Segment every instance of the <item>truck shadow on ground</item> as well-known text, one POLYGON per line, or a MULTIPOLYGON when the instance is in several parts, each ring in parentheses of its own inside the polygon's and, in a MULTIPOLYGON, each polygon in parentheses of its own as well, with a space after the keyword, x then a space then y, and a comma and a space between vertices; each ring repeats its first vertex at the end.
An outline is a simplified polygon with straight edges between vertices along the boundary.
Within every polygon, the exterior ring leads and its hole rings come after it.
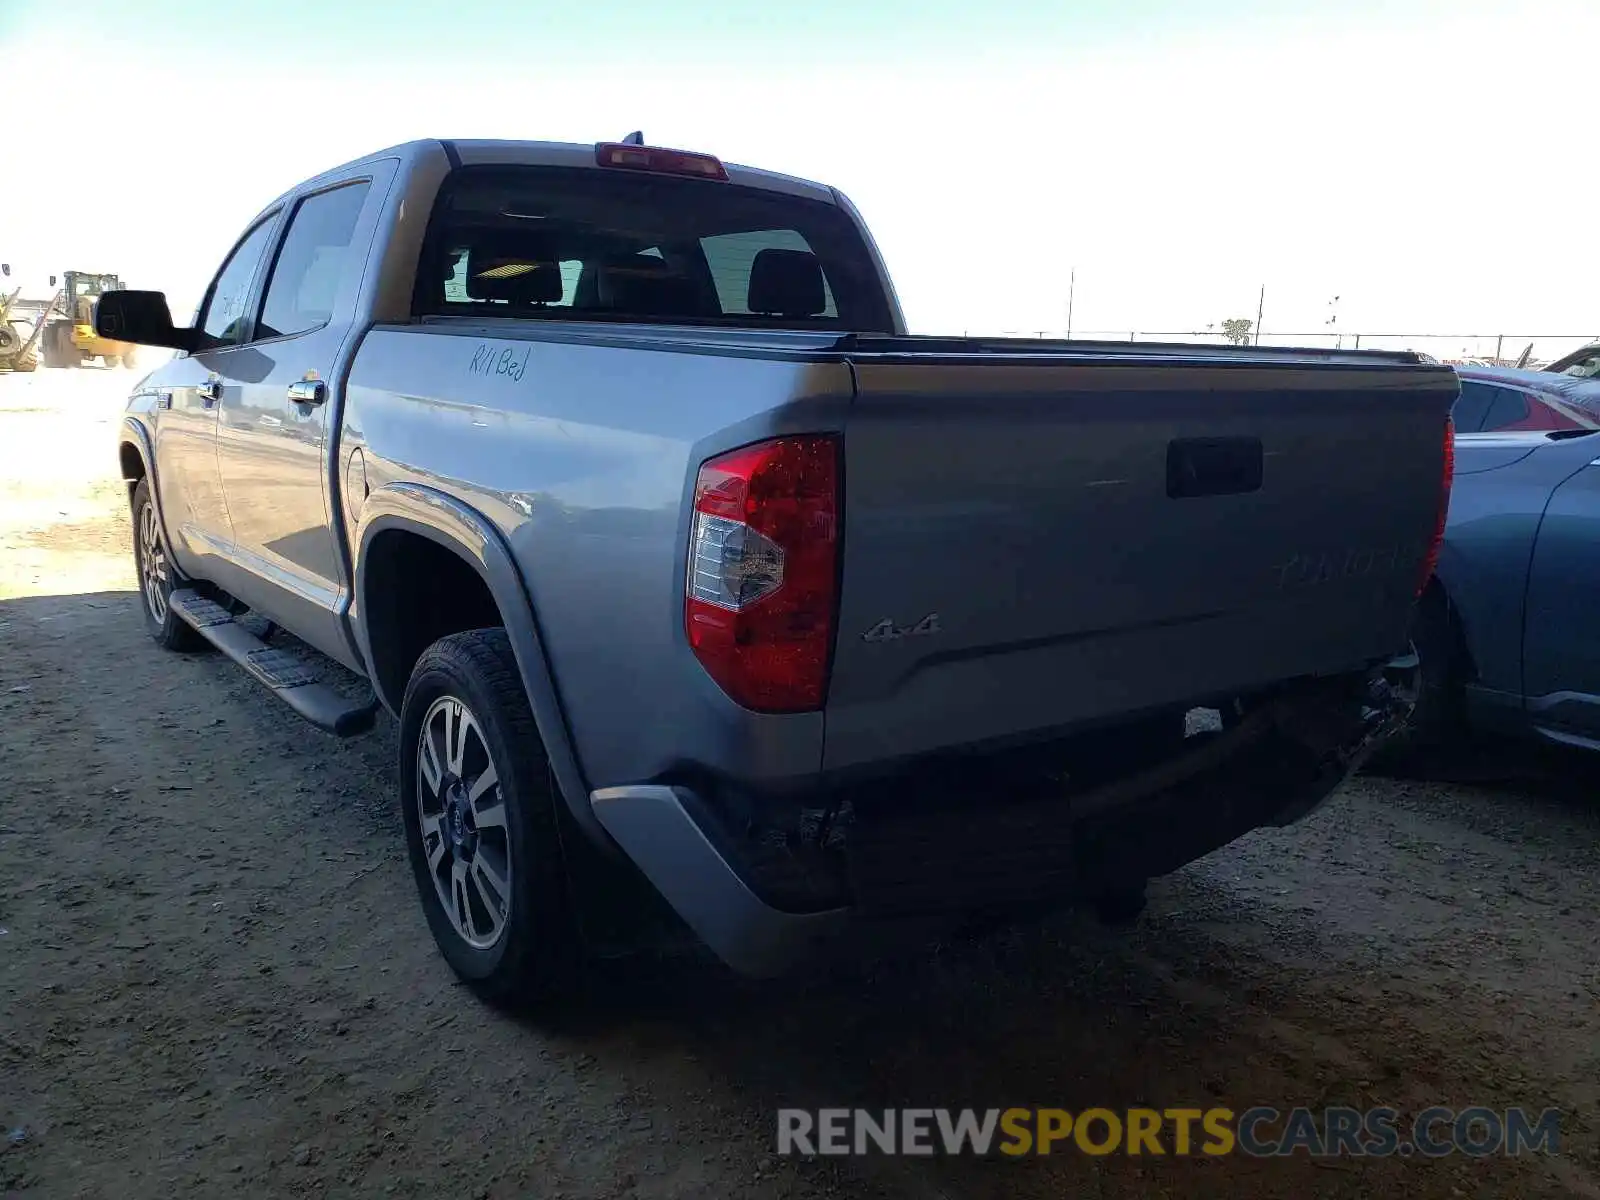
MULTIPOLYGON (((724 1077, 773 1118, 780 1107, 1153 1108, 1391 1106, 1412 1114, 1437 1103, 1546 1104, 1596 1064, 1581 1043, 1508 1045, 1487 1062, 1483 1041, 1566 984, 1515 979, 1515 964, 1545 952, 1566 958, 1570 934, 1547 936, 1517 861, 1526 852, 1530 876, 1592 863, 1600 838, 1592 765, 1532 748, 1496 747, 1505 756, 1472 787, 1385 792, 1383 781, 1356 781, 1357 796, 1312 819, 1309 851, 1297 848, 1295 829, 1252 836, 1153 886, 1151 910, 1133 930, 1110 930, 1075 912, 902 951, 877 964, 848 959, 801 978, 752 984, 687 964, 635 972, 588 1011, 597 1031, 577 1038, 630 1057, 670 1040, 724 1077), (1476 855, 1492 842, 1507 871, 1487 879, 1476 855), (1373 824, 1366 809, 1393 803, 1393 825, 1373 824), (1353 828, 1380 843, 1366 848, 1347 834, 1353 828)), ((1260 1160, 1089 1160, 1071 1151, 1021 1164, 962 1158, 851 1165, 900 1186, 911 1169, 953 1195, 1033 1195, 1032 1187, 1106 1184, 1118 1196, 1177 1186, 1187 1194, 1322 1194, 1353 1162, 1260 1160)), ((1470 1185, 1452 1169, 1434 1174, 1441 1195, 1510 1187, 1520 1163, 1461 1162, 1483 1176, 1470 1185)), ((1340 1185, 1359 1195, 1378 1181, 1364 1170, 1340 1185)), ((1579 992, 1558 993, 1582 1022, 1579 992)), ((1398 1159, 1371 1169, 1403 1170, 1398 1159)))
POLYGON ((1420 814, 1444 816, 1463 827, 1512 845, 1537 849, 1568 860, 1600 861, 1600 756, 1561 746, 1497 737, 1481 737, 1452 750, 1368 778, 1393 789, 1397 806, 1420 814))
MULTIPOLYGON (((1188 897, 1157 893, 1154 910, 1134 932, 1107 931, 1074 914, 905 953, 872 966, 842 964, 816 977, 753 984, 687 965, 637 973, 590 1014, 598 1031, 570 1035, 605 1060, 681 1053, 734 1086, 766 1120, 773 1144, 779 1108, 996 1108, 1045 1106, 1069 1109, 1228 1109, 1391 1105, 1413 1114, 1437 1102, 1528 1103, 1478 1075, 1481 1028, 1458 1012, 1452 1029, 1445 996, 1420 1002, 1414 981, 1371 979, 1330 955, 1291 963, 1206 936, 1186 910, 1188 897)), ((1328 1177, 1355 1165, 1307 1159, 1090 1158, 1067 1143, 1050 1158, 851 1159, 847 1167, 856 1186, 875 1184, 909 1195, 992 1196, 1160 1194, 1294 1196, 1328 1193, 1328 1177)), ((1505 1191, 1518 1165, 1459 1163, 1505 1191)), ((1366 1171, 1344 1182, 1354 1196, 1380 1184, 1366 1171)), ((1440 1195, 1450 1192, 1462 1179, 1453 1168, 1435 1176, 1440 1195)))
POLYGON ((1484 733, 1475 733, 1450 747, 1414 757, 1403 763, 1367 770, 1370 777, 1471 786, 1505 791, 1509 796, 1575 804, 1594 803, 1600 808, 1600 755, 1556 744, 1484 733))

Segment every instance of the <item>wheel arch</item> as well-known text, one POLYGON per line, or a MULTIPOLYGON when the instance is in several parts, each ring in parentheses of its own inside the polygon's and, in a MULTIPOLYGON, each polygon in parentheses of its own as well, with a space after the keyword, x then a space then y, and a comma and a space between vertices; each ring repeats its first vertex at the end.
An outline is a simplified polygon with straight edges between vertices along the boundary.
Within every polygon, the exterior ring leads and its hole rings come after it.
POLYGON ((122 478, 130 491, 140 479, 145 478, 147 474, 143 453, 139 446, 125 437, 119 444, 119 463, 122 478))
POLYGON ((124 418, 118 442, 119 467, 129 502, 137 485, 142 480, 148 480, 150 496, 164 544, 168 549, 168 560, 176 566, 170 549, 174 544, 166 521, 150 432, 139 420, 129 416, 124 418))
POLYGON ((1468 622, 1462 610, 1453 597, 1450 585, 1436 574, 1431 577, 1418 601, 1419 610, 1432 605, 1442 618, 1457 659, 1463 683, 1478 681, 1477 662, 1468 633, 1468 622))
MULTIPOLYGON (((507 634, 545 752, 569 812, 591 841, 608 850, 615 846, 592 812, 589 794, 545 650, 531 595, 503 536, 480 511, 435 488, 413 483, 390 483, 372 491, 362 503, 355 543, 351 625, 375 692, 386 708, 397 715, 415 658, 425 647, 394 639, 393 617, 373 589, 391 584, 407 564, 447 564, 444 555, 475 579, 507 634)), ((464 598, 461 613, 472 614, 478 600, 464 598)))

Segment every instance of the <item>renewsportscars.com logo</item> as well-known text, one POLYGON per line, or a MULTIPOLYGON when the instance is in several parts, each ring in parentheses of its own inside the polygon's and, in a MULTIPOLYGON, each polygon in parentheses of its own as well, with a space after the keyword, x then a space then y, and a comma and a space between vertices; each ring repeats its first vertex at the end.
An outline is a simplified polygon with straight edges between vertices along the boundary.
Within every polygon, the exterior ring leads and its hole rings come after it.
POLYGON ((1472 1157, 1559 1153, 1560 1110, 1431 1107, 1406 1120, 1395 1108, 1358 1109, 1343 1107, 1278 1109, 1259 1105, 1237 1114, 1230 1108, 1090 1108, 1078 1111, 1059 1108, 958 1109, 780 1109, 777 1114, 777 1152, 784 1155, 974 1155, 1123 1154, 1132 1156, 1245 1155, 1256 1157, 1442 1157, 1456 1153, 1472 1157))

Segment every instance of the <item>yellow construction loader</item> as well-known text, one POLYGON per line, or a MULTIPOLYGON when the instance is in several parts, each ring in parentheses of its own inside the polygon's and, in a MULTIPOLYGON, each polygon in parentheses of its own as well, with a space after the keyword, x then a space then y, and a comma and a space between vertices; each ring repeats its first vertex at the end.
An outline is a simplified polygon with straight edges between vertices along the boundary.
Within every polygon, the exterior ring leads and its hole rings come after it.
POLYGON ((96 300, 103 292, 122 289, 123 284, 117 276, 68 270, 64 273, 62 287, 47 317, 42 340, 42 359, 46 367, 79 367, 98 356, 107 367, 123 366, 130 369, 136 366, 136 346, 97 336, 94 326, 94 308, 96 300))
MULTIPOLYGON (((38 344, 43 323, 43 312, 29 312, 27 304, 19 303, 20 287, 7 294, 0 290, 0 373, 35 371, 39 364, 38 344)), ((3 273, 9 275, 9 268, 3 273)))

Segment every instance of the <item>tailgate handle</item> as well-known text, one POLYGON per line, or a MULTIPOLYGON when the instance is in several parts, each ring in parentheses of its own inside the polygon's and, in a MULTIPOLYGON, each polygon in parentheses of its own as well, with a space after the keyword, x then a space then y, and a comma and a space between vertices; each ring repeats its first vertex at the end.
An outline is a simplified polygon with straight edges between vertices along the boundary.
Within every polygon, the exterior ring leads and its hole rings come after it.
POLYGON ((1168 443, 1167 456, 1167 495, 1173 498, 1244 494, 1259 491, 1263 480, 1263 448, 1259 438, 1179 438, 1168 443))

